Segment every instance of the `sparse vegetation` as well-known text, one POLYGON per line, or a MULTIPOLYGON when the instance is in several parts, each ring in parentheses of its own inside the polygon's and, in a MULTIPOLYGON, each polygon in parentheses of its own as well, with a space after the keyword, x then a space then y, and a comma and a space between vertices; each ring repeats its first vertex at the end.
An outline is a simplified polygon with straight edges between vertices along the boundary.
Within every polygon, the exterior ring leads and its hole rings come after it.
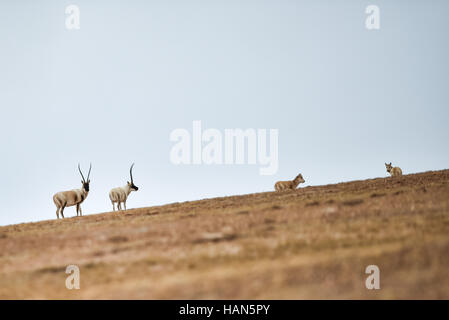
POLYGON ((358 298, 449 298, 449 177, 449 169, 390 178, 382 178, 323 186, 308 187, 282 192, 272 192, 188 202, 155 207, 127 210, 120 214, 107 213, 0 227, 0 298, 57 299, 115 298, 134 299, 152 298, 167 299, 211 299, 218 298, 239 299, 358 298), (79 265, 81 274, 81 290, 67 290, 65 286, 65 267, 70 264, 79 265), (367 290, 365 286, 365 267, 371 264, 379 265, 381 275, 381 290, 367 290))

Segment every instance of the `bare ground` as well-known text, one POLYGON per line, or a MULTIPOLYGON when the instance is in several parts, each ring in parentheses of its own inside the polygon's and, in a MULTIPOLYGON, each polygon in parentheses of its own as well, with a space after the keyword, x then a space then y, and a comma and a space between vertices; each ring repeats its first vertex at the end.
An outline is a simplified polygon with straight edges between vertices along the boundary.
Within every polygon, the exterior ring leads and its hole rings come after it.
POLYGON ((0 299, 223 299, 335 299, 449 298, 449 170, 408 175, 398 178, 382 178, 323 186, 308 187, 281 193, 270 192, 181 203, 130 210, 120 213, 108 213, 0 227, 0 299), (366 290, 365 285, 365 267, 372 264, 380 266, 381 290, 366 290), (81 275, 81 290, 69 290, 65 288, 66 266, 72 264, 79 265, 81 275))

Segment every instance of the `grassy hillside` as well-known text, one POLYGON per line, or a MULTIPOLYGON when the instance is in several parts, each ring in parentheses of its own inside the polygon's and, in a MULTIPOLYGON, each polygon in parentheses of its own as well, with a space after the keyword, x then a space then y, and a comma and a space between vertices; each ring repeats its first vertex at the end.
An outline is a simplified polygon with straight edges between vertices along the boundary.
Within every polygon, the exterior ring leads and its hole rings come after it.
POLYGON ((323 186, 308 187, 282 193, 271 192, 196 201, 130 210, 120 213, 108 213, 0 227, 0 298, 70 298, 195 299, 224 298, 232 299, 265 298, 272 299, 323 298, 449 298, 449 170, 408 175, 398 178, 382 178, 323 186), (65 286, 65 267, 71 264, 79 265, 81 275, 81 290, 68 290, 65 286), (380 266, 381 290, 366 290, 365 285, 365 267, 372 264, 380 266))

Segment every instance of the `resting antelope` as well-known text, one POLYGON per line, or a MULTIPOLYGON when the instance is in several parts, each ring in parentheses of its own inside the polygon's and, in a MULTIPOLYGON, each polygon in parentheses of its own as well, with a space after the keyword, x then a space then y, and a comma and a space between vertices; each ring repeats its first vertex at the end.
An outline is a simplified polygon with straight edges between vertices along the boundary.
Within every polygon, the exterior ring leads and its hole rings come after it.
POLYGON ((276 191, 281 191, 289 189, 293 190, 297 188, 297 187, 300 183, 304 183, 305 181, 302 176, 302 174, 299 174, 294 180, 290 181, 279 181, 275 183, 275 187, 274 185, 276 191))
POLYGON ((391 163, 391 161, 389 164, 385 163, 386 169, 389 174, 393 177, 394 176, 402 176, 402 170, 398 167, 393 167, 391 163))
POLYGON ((113 211, 115 211, 115 203, 117 203, 117 210, 121 210, 121 204, 123 201, 125 211, 126 209, 126 204, 127 198, 131 192, 132 191, 137 191, 138 187, 134 185, 132 173, 132 168, 133 170, 134 163, 133 163, 130 169, 130 174, 131 182, 128 181, 126 185, 122 187, 118 187, 111 190, 109 194, 109 197, 112 203, 113 207, 113 211))
POLYGON ((76 206, 77 217, 78 215, 82 216, 82 211, 80 206, 82 202, 86 199, 89 192, 90 176, 91 168, 91 164, 90 166, 87 178, 87 181, 86 181, 80 168, 80 166, 78 163, 78 168, 82 178, 82 188, 78 189, 74 189, 69 191, 64 191, 56 193, 53 197, 53 200, 57 208, 56 213, 58 220, 60 211, 62 218, 65 218, 63 212, 65 207, 76 206))

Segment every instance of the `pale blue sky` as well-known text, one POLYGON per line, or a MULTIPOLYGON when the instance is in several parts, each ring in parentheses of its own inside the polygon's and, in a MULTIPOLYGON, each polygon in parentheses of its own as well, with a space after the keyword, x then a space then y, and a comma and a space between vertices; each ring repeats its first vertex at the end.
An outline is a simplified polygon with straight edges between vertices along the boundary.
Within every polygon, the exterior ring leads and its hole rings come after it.
MULTIPOLYGON (((270 191, 276 180, 291 179, 301 171, 308 186, 386 176, 384 162, 391 161, 408 173, 448 168, 449 38, 449 1, 434 1, 317 1, 281 0, 273 1, 205 1, 31 1, 1 0, 0 5, 0 90, 1 202, 0 225, 56 218, 52 195, 57 191, 81 187, 77 166, 80 161, 84 170, 92 161, 91 192, 82 206, 85 214, 110 211, 108 191, 127 182, 130 163, 135 162, 135 183, 141 188, 129 198, 128 207, 140 207, 219 196, 270 191), (259 166, 242 165, 176 166, 169 162, 170 132, 177 128, 191 129, 193 120, 201 120, 204 128, 274 128, 279 130, 279 170, 275 176, 259 176, 259 166), (65 27, 65 6, 77 4, 81 11, 81 30, 69 32, 65 27), (365 7, 371 4, 380 6, 381 30, 369 31, 365 28, 365 7)), ((67 208, 65 217, 75 215, 75 208, 67 208)))

